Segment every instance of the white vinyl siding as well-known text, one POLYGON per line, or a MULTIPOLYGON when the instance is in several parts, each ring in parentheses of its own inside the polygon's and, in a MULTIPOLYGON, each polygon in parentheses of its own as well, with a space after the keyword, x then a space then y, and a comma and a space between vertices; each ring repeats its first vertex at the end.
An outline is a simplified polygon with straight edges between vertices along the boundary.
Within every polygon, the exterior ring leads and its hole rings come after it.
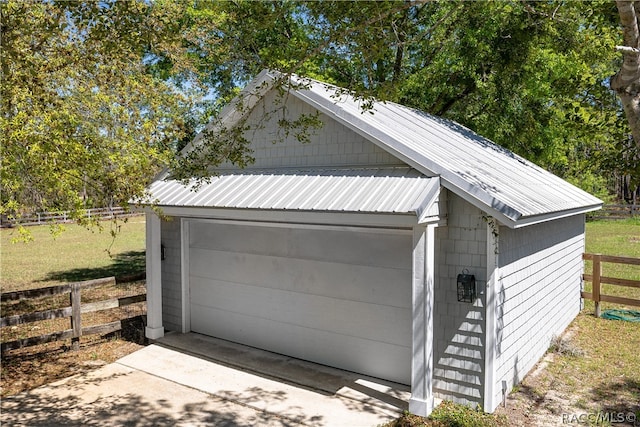
POLYGON ((582 254, 584 250, 584 214, 513 230, 503 226, 499 230, 499 275, 496 312, 496 348, 494 401, 496 405, 501 401, 502 380, 507 381, 507 392, 522 379, 545 353, 553 336, 561 334, 580 311, 581 276, 583 271, 582 254))

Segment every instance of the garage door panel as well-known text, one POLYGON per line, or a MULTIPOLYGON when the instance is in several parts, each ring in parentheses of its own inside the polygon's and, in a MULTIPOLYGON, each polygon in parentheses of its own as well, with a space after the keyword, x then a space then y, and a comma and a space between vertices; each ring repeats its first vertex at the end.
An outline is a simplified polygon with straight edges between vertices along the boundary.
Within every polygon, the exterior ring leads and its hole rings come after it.
POLYGON ((255 323, 255 318, 238 313, 234 313, 202 307, 194 307, 196 318, 213 317, 218 321, 195 325, 201 333, 287 355, 369 375, 405 384, 410 384, 410 348, 333 333, 265 319, 255 323), (300 341, 300 335, 307 338, 300 341))
POLYGON ((260 254, 281 257, 292 257, 331 262, 336 261, 349 264, 370 265, 393 268, 411 269, 411 234, 391 234, 387 232, 365 231, 352 232, 336 230, 292 229, 273 227, 260 227, 245 225, 230 225, 214 223, 195 223, 190 233, 191 248, 217 250, 227 252, 260 254), (248 238, 238 238, 238 236, 248 236, 248 238))
POLYGON ((190 255, 191 275, 218 280, 279 289, 288 289, 307 294, 321 295, 408 308, 412 305, 408 292, 401 292, 400 288, 410 283, 411 271, 367 266, 322 262, 301 259, 247 254, 243 254, 206 250, 193 250, 190 255))
POLYGON ((358 231, 317 228, 291 228, 219 223, 194 220, 189 226, 190 242, 188 256, 191 326, 194 331, 292 356, 403 383, 409 383, 411 355, 411 258, 412 244, 411 235, 393 230, 358 231))
POLYGON ((289 238, 289 230, 284 228, 268 227, 259 227, 243 225, 208 223, 196 223, 191 227, 190 236, 190 245, 192 248, 217 250, 229 252, 245 253, 254 253, 271 254, 283 256, 287 255, 286 243, 289 238), (247 236, 249 232, 252 237, 249 239, 238 239, 238 236, 247 236))
POLYGON ((412 329, 408 309, 379 305, 374 305, 361 302, 266 288, 258 286, 241 285, 236 283, 199 279, 194 279, 192 286, 192 305, 235 313, 245 313, 259 322, 265 319, 283 323, 289 323, 312 329, 331 331, 340 334, 399 345, 410 346, 410 341, 405 331, 412 329))

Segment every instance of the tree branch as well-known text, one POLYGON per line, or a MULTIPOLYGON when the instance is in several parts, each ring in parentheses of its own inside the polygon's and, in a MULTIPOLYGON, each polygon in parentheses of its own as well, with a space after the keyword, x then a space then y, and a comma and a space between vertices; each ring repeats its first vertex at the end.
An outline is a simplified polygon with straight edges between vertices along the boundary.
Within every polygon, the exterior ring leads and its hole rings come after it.
POLYGON ((633 0, 616 0, 623 32, 624 47, 629 48, 623 50, 623 65, 621 69, 612 79, 610 85, 614 91, 626 90, 633 82, 637 82, 640 78, 640 56, 632 50, 640 49, 640 32, 638 26, 638 21, 637 12, 633 0))
MULTIPOLYGON (((347 28, 342 31, 329 38, 323 42, 318 44, 315 48, 308 52, 295 64, 287 70, 287 73, 294 73, 301 68, 304 63, 310 58, 319 53, 324 49, 325 49, 333 42, 337 40, 341 40, 348 34, 353 31, 353 28, 347 28)), ((395 13, 408 9, 415 4, 412 2, 404 2, 400 6, 392 8, 386 12, 373 17, 363 22, 360 26, 362 28, 366 28, 380 21, 381 21, 395 13)))
POLYGON ((615 50, 618 51, 625 53, 636 54, 640 54, 640 49, 631 47, 629 46, 615 46, 615 50))
POLYGON ((639 148, 640 146, 640 32, 638 25, 639 11, 633 0, 615 0, 618 10, 623 31, 623 46, 616 46, 616 50, 623 52, 623 63, 621 68, 615 76, 611 79, 610 84, 611 89, 615 91, 621 100, 631 131, 634 141, 639 148))

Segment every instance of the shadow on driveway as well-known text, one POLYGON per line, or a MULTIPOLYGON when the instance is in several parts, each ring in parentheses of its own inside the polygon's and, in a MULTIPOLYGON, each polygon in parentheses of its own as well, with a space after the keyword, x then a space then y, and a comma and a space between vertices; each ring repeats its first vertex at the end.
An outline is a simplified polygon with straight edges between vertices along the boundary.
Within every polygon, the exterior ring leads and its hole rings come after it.
POLYGON ((260 425, 275 426, 313 425, 322 425, 309 420, 290 420, 265 412, 255 411, 238 404, 139 372, 113 364, 100 369, 89 375, 84 375, 34 390, 30 392, 2 399, 2 425, 49 426, 161 426, 184 425, 248 426, 260 425))
POLYGON ((128 426, 169 425, 264 426, 323 426, 328 425, 375 426, 397 418, 407 404, 409 388, 355 374, 195 334, 171 334, 159 341, 102 368, 1 400, 1 425, 53 426, 108 425, 128 426))

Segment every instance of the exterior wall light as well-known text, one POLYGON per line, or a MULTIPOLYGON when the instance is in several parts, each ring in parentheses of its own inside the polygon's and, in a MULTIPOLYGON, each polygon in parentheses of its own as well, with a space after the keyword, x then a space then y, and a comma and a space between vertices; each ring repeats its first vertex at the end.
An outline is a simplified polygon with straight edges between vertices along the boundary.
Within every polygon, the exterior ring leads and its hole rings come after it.
POLYGON ((462 273, 457 275, 457 296, 459 302, 464 302, 473 303, 476 297, 476 285, 475 276, 469 273, 467 269, 463 269, 462 273))

